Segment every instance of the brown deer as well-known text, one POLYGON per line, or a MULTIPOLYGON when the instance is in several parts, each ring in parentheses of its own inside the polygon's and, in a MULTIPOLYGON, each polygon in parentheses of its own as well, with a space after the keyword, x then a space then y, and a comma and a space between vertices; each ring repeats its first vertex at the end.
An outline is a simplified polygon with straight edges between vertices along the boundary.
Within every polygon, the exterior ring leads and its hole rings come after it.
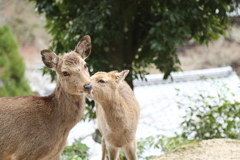
POLYGON ((51 95, 45 97, 33 96, 10 97, 0 98, 0 160, 60 160, 60 155, 65 146, 68 135, 73 126, 78 123, 82 116, 85 106, 85 98, 84 93, 91 92, 92 88, 90 81, 90 77, 86 63, 84 59, 88 57, 91 51, 91 41, 90 36, 86 35, 79 42, 74 51, 72 51, 61 56, 58 56, 50 50, 41 50, 42 59, 45 65, 56 72, 57 78, 56 87, 54 91, 51 95))
POLYGON ((136 132, 139 119, 140 112, 140 108, 132 90, 129 86, 124 80, 127 75, 129 71, 125 70, 119 73, 117 71, 113 71, 108 73, 104 72, 98 72, 91 77, 91 82, 93 86, 93 91, 86 95, 95 101, 97 115, 98 127, 102 135, 102 160, 106 159, 105 158, 106 150, 107 149, 110 160, 117 160, 120 148, 122 148, 125 154, 129 160, 137 160, 137 154, 136 149, 137 145, 136 140, 136 132))

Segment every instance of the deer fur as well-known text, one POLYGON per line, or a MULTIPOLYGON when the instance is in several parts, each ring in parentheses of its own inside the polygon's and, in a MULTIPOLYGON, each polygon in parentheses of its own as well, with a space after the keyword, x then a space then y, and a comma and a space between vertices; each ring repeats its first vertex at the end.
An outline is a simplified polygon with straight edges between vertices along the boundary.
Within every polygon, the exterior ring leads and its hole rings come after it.
POLYGON ((90 36, 87 35, 82 38, 74 50, 61 56, 58 56, 50 50, 42 50, 41 53, 44 64, 49 68, 55 71, 57 76, 56 87, 54 91, 51 95, 45 97, 35 96, 30 96, 10 97, 0 98, 0 160, 60 160, 60 155, 65 146, 68 135, 71 129, 78 123, 82 116, 85 106, 85 101, 84 92, 91 92, 92 88, 90 81, 90 76, 84 59, 88 57, 91 51, 91 41, 90 36))
POLYGON ((104 72, 98 72, 91 77, 91 82, 93 86, 93 92, 86 95, 95 101, 97 117, 98 124, 98 128, 102 135, 102 160, 104 160, 106 151, 107 150, 110 160, 117 160, 120 148, 122 148, 125 154, 129 160, 137 160, 137 155, 136 150, 137 146, 136 139, 136 132, 139 119, 140 112, 140 108, 132 90, 129 86, 124 80, 129 71, 125 70, 119 73, 117 71, 113 71, 108 73, 104 72))

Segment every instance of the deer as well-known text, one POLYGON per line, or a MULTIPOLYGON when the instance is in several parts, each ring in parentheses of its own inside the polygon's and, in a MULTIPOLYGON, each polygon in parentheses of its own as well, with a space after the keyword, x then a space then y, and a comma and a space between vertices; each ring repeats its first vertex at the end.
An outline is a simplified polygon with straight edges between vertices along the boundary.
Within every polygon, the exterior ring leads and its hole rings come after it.
POLYGON ((0 98, 0 160, 60 160, 61 154, 66 144, 67 138, 70 131, 80 120, 83 115, 85 104, 85 94, 92 91, 92 85, 90 82, 90 76, 85 59, 90 55, 91 49, 91 39, 89 35, 85 35, 78 43, 74 50, 59 56, 49 50, 45 49, 41 51, 42 60, 46 67, 56 72, 57 79, 56 82, 56 87, 52 94, 45 96, 38 96, 30 95, 14 97, 4 97, 0 98))
POLYGON ((117 160, 121 148, 124 152, 128 160, 137 160, 137 151, 136 132, 140 114, 140 107, 138 102, 135 96, 133 91, 124 79, 130 71, 128 70, 124 70, 121 72, 116 71, 106 72, 98 72, 94 74, 91 78, 91 82, 93 86, 92 92, 87 93, 87 97, 94 100, 95 106, 96 106, 97 124, 99 130, 102 135, 102 139, 101 143, 102 147, 102 160, 105 160, 106 152, 107 152, 110 160, 117 160))

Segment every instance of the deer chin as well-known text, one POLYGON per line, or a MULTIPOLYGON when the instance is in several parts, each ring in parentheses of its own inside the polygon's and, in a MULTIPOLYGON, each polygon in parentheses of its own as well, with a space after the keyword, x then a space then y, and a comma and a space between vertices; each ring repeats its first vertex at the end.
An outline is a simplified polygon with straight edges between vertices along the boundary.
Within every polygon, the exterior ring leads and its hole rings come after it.
POLYGON ((92 90, 86 94, 87 97, 94 100, 93 90, 92 90))

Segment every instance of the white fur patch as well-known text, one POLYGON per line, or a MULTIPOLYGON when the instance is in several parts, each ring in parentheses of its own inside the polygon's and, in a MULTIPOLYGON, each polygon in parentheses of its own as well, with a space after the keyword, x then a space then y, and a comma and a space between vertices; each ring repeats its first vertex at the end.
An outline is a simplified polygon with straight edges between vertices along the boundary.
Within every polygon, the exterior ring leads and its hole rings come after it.
POLYGON ((51 61, 56 64, 57 64, 57 58, 55 58, 51 61))

